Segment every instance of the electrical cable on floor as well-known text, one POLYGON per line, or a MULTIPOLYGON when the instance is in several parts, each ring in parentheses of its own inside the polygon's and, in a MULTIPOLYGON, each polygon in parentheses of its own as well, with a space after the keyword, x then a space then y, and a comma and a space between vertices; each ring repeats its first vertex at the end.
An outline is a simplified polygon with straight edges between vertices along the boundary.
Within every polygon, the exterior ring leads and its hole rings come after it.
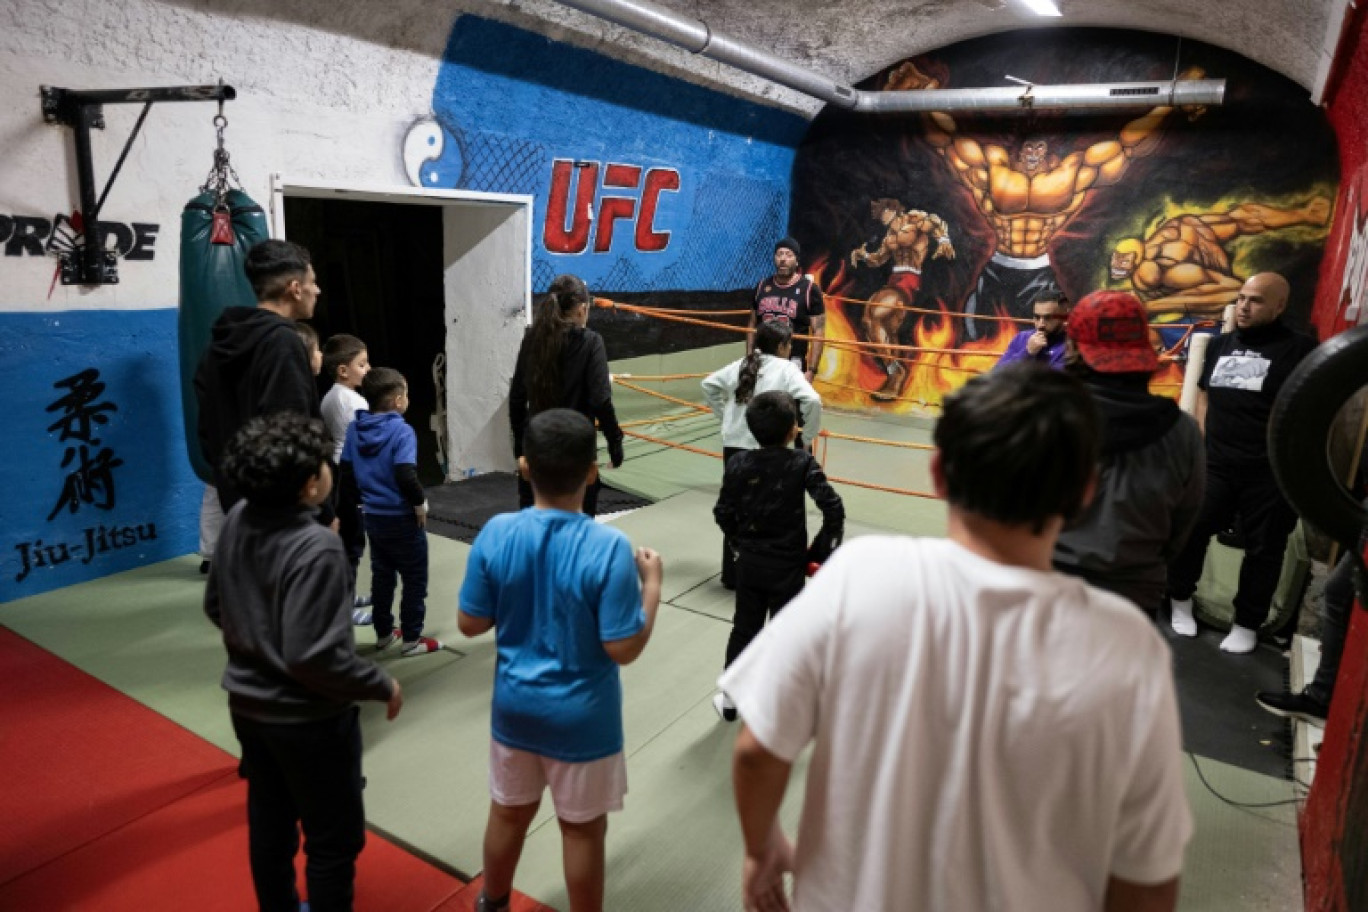
POLYGON ((1194 753, 1190 751, 1185 751, 1189 757, 1200 780, 1209 792, 1225 804, 1239 808, 1266 808, 1297 804, 1301 803, 1301 799, 1294 798, 1270 802, 1263 802, 1251 803, 1234 801, 1221 794, 1208 781, 1202 771, 1194 753))

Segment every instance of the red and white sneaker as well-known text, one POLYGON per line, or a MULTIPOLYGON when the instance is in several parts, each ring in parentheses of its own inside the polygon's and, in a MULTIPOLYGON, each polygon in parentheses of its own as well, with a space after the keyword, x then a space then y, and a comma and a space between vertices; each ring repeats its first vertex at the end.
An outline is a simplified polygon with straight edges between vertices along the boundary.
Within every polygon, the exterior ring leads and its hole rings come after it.
POLYGON ((404 640, 401 652, 402 657, 417 656, 435 652, 443 648, 443 644, 431 637, 421 636, 415 640, 404 640))

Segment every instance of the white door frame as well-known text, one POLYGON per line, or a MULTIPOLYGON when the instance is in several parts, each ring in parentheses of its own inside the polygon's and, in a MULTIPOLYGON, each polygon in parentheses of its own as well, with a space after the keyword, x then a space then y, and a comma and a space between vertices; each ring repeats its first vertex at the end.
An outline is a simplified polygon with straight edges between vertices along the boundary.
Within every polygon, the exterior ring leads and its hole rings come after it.
POLYGON ((286 238, 284 201, 287 196, 320 199, 335 199, 348 201, 447 206, 456 205, 476 205, 525 207, 527 211, 527 235, 525 272, 528 280, 525 294, 528 322, 531 318, 532 232, 532 219, 534 200, 533 195, 495 193, 464 190, 443 190, 406 186, 330 181, 315 179, 287 177, 277 171, 270 174, 271 193, 270 216, 272 238, 286 238))
POLYGON ((445 324, 462 326, 459 336, 448 332, 445 346, 447 389, 434 430, 445 428, 447 478, 456 478, 469 473, 514 469, 508 438, 508 384, 524 328, 530 323, 534 196, 291 178, 271 173, 271 236, 285 238, 285 197, 435 206, 443 207, 443 225, 445 324), (521 247, 521 262, 511 253, 521 247))

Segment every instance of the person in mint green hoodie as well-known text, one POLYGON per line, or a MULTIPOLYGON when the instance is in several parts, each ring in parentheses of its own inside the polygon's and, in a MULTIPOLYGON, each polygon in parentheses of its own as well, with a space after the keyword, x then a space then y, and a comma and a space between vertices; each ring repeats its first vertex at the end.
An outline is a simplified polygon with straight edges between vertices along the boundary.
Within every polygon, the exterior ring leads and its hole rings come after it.
POLYGON ((358 411, 346 434, 339 467, 345 494, 361 504, 371 554, 373 622, 377 637, 376 652, 383 652, 401 641, 400 654, 407 657, 432 653, 442 648, 440 641, 423 635, 428 577, 428 547, 426 535, 427 500, 417 475, 417 437, 403 417, 409 403, 407 381, 394 369, 375 367, 366 374, 360 389, 370 408, 358 411), (392 609, 398 580, 402 579, 403 587, 397 627, 392 609))

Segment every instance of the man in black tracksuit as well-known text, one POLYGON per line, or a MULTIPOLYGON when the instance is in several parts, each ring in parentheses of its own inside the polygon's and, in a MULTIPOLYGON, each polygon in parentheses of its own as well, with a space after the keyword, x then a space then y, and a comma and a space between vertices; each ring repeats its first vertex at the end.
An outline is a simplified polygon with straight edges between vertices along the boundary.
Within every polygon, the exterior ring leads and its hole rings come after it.
POLYGON ((260 303, 255 307, 232 307, 225 309, 213 326, 211 340, 193 378, 199 407, 198 433, 203 454, 214 471, 214 481, 225 515, 240 497, 220 471, 221 460, 228 441, 250 418, 288 410, 313 418, 321 417, 319 394, 306 350, 293 322, 311 318, 320 292, 307 250, 297 244, 273 239, 254 245, 248 253, 244 268, 260 303))
POLYGON ((1063 530, 1056 543, 1053 559, 1054 568, 1129 599, 1152 618, 1158 615, 1167 593, 1168 565, 1186 543, 1204 499, 1205 459, 1200 427, 1170 399, 1148 393, 1148 383, 1159 362, 1150 340, 1145 307, 1132 293, 1101 290, 1086 296, 1070 314, 1063 368, 1085 383, 1104 421, 1096 494, 1091 504, 1063 530))
POLYGON ((1268 424, 1274 402, 1284 382, 1302 359, 1316 347, 1316 341, 1287 327, 1280 318, 1287 304, 1289 285, 1283 277, 1274 273, 1259 273, 1246 281, 1235 302, 1235 332, 1217 336, 1208 348, 1195 412, 1206 436, 1207 488, 1201 512, 1188 544, 1170 566, 1169 581, 1173 629, 1184 636, 1197 634, 1190 603, 1203 569, 1209 537, 1225 529, 1238 511, 1247 544, 1240 571, 1233 626, 1220 648, 1235 654, 1251 652, 1257 644, 1257 630, 1265 621, 1280 574, 1287 540, 1298 518, 1279 490, 1267 453, 1268 424))

